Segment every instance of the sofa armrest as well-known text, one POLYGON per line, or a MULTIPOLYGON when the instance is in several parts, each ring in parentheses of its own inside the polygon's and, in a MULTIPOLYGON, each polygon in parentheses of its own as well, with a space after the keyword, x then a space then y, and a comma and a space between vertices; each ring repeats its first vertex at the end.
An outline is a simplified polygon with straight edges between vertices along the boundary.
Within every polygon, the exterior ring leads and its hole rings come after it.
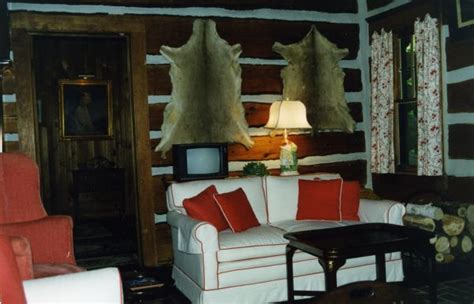
POLYGON ((30 280, 23 281, 26 298, 28 304, 41 303, 97 303, 108 304, 115 303, 119 304, 123 303, 123 299, 122 284, 119 272, 117 268, 103 268, 105 269, 94 270, 83 272, 30 280))
POLYGON ((199 221, 176 211, 171 211, 167 213, 167 223, 173 228, 178 230, 177 234, 178 238, 175 243, 178 250, 191 254, 196 254, 209 253, 218 251, 219 246, 218 243, 218 232, 214 226, 206 222, 199 221))
POLYGON ((402 225, 402 218, 405 213, 405 209, 404 205, 399 202, 387 200, 377 200, 361 199, 359 206, 359 217, 362 222, 379 223, 388 223, 393 224, 402 225))

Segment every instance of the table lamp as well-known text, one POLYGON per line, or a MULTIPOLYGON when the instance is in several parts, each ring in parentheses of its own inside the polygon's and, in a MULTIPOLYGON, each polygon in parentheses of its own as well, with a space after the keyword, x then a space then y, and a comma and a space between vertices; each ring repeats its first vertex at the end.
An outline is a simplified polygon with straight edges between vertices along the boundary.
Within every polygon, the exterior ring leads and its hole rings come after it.
POLYGON ((283 130, 284 138, 284 142, 280 149, 280 175, 284 176, 295 175, 299 174, 297 170, 298 166, 297 147, 294 143, 288 140, 288 129, 311 129, 311 126, 308 122, 306 116, 306 109, 304 105, 301 101, 295 101, 285 100, 283 101, 277 101, 273 103, 270 108, 269 119, 265 127, 276 130, 283 130))

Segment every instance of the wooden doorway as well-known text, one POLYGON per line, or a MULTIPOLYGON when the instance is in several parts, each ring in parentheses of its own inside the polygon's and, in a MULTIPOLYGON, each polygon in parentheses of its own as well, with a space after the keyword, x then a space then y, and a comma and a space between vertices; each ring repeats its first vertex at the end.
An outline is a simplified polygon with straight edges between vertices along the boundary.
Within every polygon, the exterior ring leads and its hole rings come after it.
POLYGON ((40 152, 44 143, 41 139, 42 130, 38 127, 40 120, 37 109, 37 100, 35 84, 35 74, 31 63, 34 58, 34 39, 40 35, 97 35, 126 36, 129 47, 129 73, 123 77, 128 77, 130 85, 128 96, 123 97, 130 100, 129 120, 124 119, 123 123, 128 125, 130 132, 129 152, 124 152, 130 154, 132 167, 130 172, 133 183, 130 188, 135 195, 139 228, 139 237, 142 261, 145 266, 153 266, 157 264, 153 214, 151 183, 151 152, 149 136, 149 125, 145 61, 146 54, 145 45, 145 30, 143 24, 137 22, 121 16, 94 16, 47 14, 38 14, 25 12, 11 13, 12 33, 12 49, 15 57, 14 66, 16 71, 17 85, 18 130, 21 150, 42 165, 44 158, 40 152))
POLYGON ((80 266, 91 267, 131 264, 137 264, 137 228, 135 180, 133 154, 132 106, 130 98, 128 37, 124 35, 37 34, 32 37, 32 67, 34 73, 38 131, 39 137, 38 161, 41 167, 42 199, 48 214, 67 214, 74 218, 74 238, 76 258, 80 266))

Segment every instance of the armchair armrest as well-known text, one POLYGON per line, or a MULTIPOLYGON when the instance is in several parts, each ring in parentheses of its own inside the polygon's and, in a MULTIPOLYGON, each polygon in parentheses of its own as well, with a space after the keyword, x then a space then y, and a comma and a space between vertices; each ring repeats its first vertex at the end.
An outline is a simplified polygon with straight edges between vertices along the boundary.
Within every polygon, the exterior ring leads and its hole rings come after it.
POLYGON ((214 226, 206 222, 201 222, 176 211, 171 211, 167 213, 167 221, 170 226, 178 231, 177 236, 178 240, 174 240, 178 250, 191 254, 197 254, 210 253, 218 251, 218 232, 214 226))
POLYGON ((30 245, 28 239, 24 237, 15 236, 11 236, 10 239, 12 248, 20 274, 22 280, 27 280, 33 278, 33 272, 32 255, 30 245))
POLYGON ((399 202, 387 200, 378 200, 360 199, 359 210, 359 216, 362 222, 388 223, 393 224, 402 225, 402 218, 405 213, 405 209, 404 205, 399 202))
POLYGON ((122 285, 120 275, 117 268, 105 268, 98 270, 94 270, 83 272, 30 280, 23 281, 23 285, 25 292, 27 303, 31 304, 38 303, 88 303, 115 303, 119 304, 123 303, 122 285))
POLYGON ((72 219, 68 216, 61 216, 49 216, 33 221, 4 224, 0 224, 0 233, 12 236, 24 236, 30 241, 33 263, 55 263, 76 264, 73 249, 73 239, 72 232, 73 226, 72 219))

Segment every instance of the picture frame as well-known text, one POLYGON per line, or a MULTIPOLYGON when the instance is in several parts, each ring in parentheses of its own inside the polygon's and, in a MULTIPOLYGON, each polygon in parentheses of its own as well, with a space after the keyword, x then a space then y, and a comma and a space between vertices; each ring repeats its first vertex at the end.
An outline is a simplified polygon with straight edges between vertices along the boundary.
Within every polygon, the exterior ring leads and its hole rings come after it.
POLYGON ((474 39, 474 0, 450 0, 448 9, 448 17, 450 34, 450 38, 457 40, 474 39))
POLYGON ((59 82, 59 104, 60 140, 86 140, 111 139, 113 135, 112 113, 112 85, 110 80, 103 80, 79 79, 77 80, 61 79, 59 82))

